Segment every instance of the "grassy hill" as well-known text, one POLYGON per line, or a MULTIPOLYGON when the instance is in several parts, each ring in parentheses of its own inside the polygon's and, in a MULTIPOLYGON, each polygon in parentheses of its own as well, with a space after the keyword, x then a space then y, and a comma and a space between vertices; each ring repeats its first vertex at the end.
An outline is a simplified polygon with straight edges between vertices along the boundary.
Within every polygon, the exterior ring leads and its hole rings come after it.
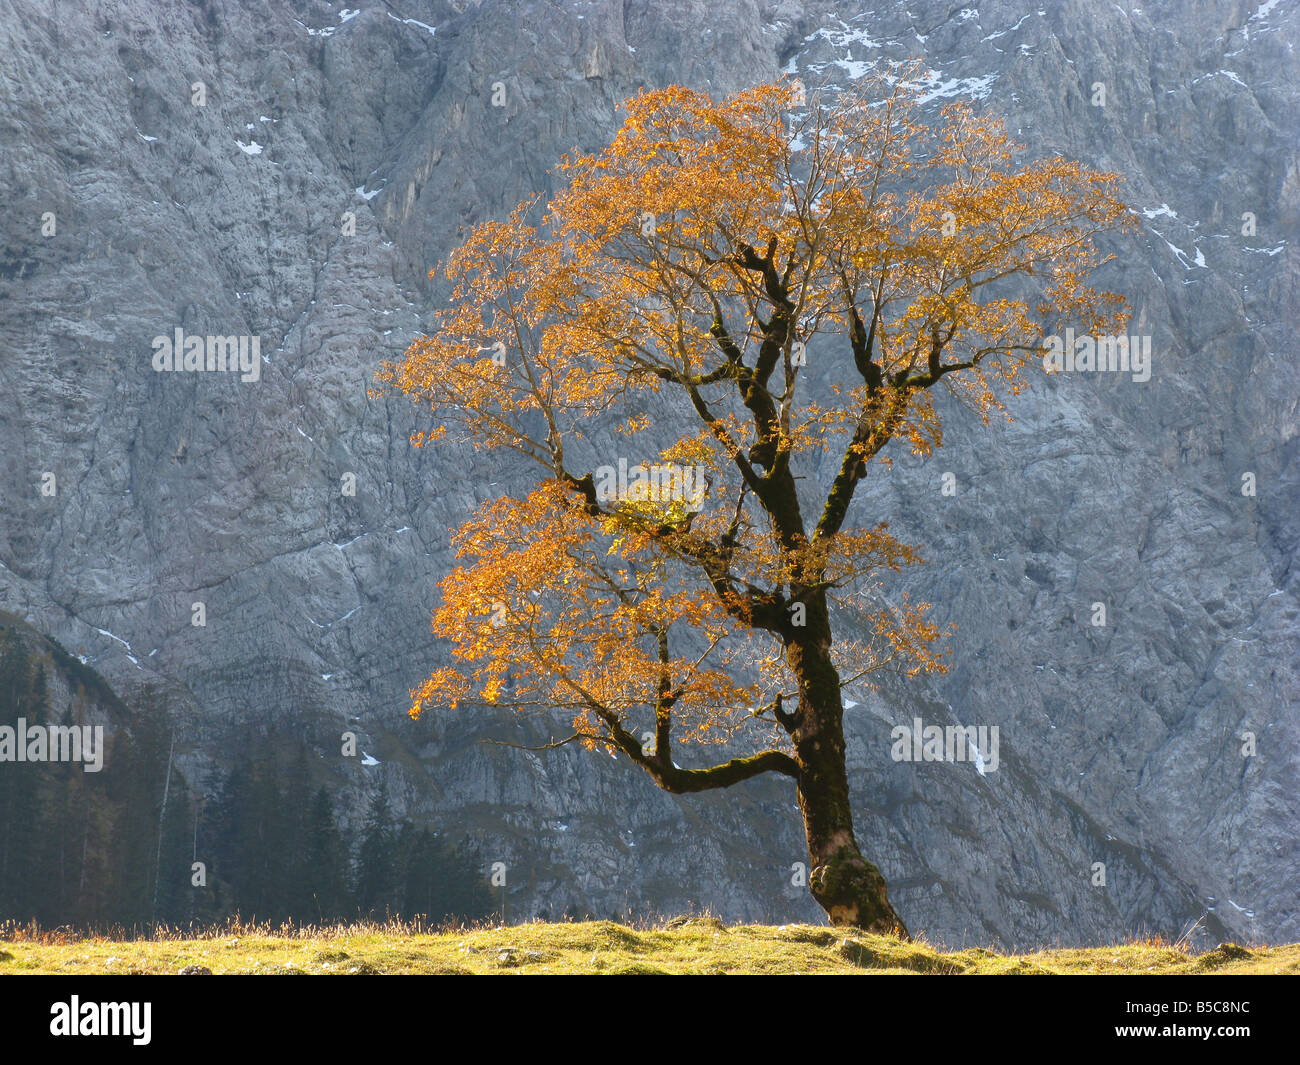
POLYGON ((890 974, 1300 974, 1300 945, 1246 948, 1227 943, 1201 955, 1158 939, 1090 949, 1057 949, 1005 955, 981 948, 947 952, 921 942, 910 943, 817 926, 726 926, 713 918, 678 918, 659 928, 637 930, 607 921, 563 924, 541 923, 432 932, 405 925, 353 925, 330 928, 280 929, 234 924, 189 939, 184 932, 130 940, 0 927, 0 974, 176 974, 194 966, 218 974, 446 974, 541 973, 792 974, 799 973, 890 974))

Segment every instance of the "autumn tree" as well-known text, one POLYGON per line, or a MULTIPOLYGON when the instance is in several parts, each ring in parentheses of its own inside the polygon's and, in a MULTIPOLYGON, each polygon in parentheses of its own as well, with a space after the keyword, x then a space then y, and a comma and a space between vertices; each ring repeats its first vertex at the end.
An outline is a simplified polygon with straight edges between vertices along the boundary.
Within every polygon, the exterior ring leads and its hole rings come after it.
POLYGON ((811 861, 809 889, 834 923, 907 936, 877 868, 861 854, 855 838, 845 757, 843 688, 882 671, 942 671, 941 635, 922 604, 887 594, 886 577, 920 558, 871 515, 851 512, 859 487, 891 441, 925 456, 942 442, 936 390, 946 388, 987 423, 1027 382, 1050 326, 1099 331, 1122 321, 1121 301, 1086 284, 1101 259, 1093 237, 1126 221, 1115 178, 1058 158, 1021 163, 1001 124, 957 104, 922 122, 907 76, 879 77, 851 93, 813 94, 784 82, 743 91, 722 102, 677 86, 627 100, 626 121, 603 152, 564 159, 554 202, 531 201, 470 231, 444 267, 451 291, 431 330, 378 375, 428 409, 431 426, 411 438, 418 447, 446 438, 525 457, 540 475, 531 491, 488 501, 455 535, 459 565, 444 581, 432 631, 451 642, 451 660, 412 692, 412 712, 470 703, 566 717, 572 733, 545 746, 575 742, 624 757, 673 794, 726 788, 771 772, 794 781, 811 861), (725 742, 726 761, 686 752, 725 742))

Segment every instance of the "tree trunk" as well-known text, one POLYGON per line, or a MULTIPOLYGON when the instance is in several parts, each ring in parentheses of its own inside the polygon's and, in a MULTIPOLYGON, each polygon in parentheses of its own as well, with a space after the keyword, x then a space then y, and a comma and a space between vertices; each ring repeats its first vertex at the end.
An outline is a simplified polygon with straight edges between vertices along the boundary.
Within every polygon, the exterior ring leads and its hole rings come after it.
POLYGON ((794 718, 793 738, 799 767, 798 794, 811 862, 809 885, 812 895, 829 916, 831 923, 911 939, 905 925, 889 902, 884 878, 875 865, 863 858, 855 838, 846 765, 842 699, 839 676, 830 658, 830 633, 824 598, 809 605, 807 633, 790 649, 790 663, 799 681, 799 706, 794 718))
POLYGON ((799 744, 800 777, 798 784, 798 800, 803 815, 811 865, 809 884, 812 895, 829 916, 831 924, 852 926, 874 933, 894 935, 910 939, 908 931, 888 899, 885 879, 876 866, 862 856, 855 838, 845 764, 842 725, 838 717, 833 721, 821 720, 817 738, 799 744))

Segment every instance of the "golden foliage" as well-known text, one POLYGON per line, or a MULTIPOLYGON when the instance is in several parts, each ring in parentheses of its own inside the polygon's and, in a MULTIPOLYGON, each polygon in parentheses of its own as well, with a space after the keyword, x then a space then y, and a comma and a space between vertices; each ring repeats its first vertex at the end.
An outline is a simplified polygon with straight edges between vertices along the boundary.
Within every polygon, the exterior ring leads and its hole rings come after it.
POLYGON ((785 83, 749 89, 720 102, 681 86, 639 94, 626 102, 627 119, 606 150, 563 160, 564 188, 549 205, 529 200, 504 220, 474 227, 442 270, 451 291, 432 328, 379 377, 427 406, 434 426, 412 442, 448 439, 523 454, 541 468, 542 480, 527 496, 489 501, 456 535, 461 566, 446 579, 432 630, 454 646, 453 660, 414 691, 412 711, 472 699, 530 710, 569 709, 578 739, 631 752, 631 737, 652 729, 660 756, 669 737, 703 741, 758 727, 763 743, 784 741, 766 710, 776 697, 808 698, 800 667, 810 652, 828 653, 847 684, 880 669, 942 670, 925 604, 886 603, 877 576, 920 560, 880 524, 864 530, 845 526, 856 487, 890 439, 926 455, 942 441, 932 390, 943 384, 986 420, 1027 382, 1046 333, 1066 325, 1109 332, 1123 324, 1122 301, 1085 283, 1102 260, 1092 238, 1131 221, 1117 194, 1118 178, 1057 158, 1022 163, 999 121, 951 104, 932 126, 920 120, 905 80, 880 78, 855 95, 817 96, 802 110, 785 83), (590 438, 598 430, 638 462, 703 470, 697 500, 601 495, 592 472, 614 458, 597 454, 590 438), (817 496, 815 468, 831 459, 830 489, 817 496), (857 641, 830 640, 831 623, 856 632, 857 641))

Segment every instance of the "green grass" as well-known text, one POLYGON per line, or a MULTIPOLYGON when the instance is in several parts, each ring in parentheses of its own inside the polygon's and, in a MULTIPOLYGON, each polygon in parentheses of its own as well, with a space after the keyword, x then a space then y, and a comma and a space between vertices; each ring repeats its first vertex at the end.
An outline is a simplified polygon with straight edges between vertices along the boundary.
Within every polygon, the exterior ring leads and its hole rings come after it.
POLYGON ((610 922, 546 923, 436 931, 400 924, 274 929, 235 923, 200 934, 168 932, 146 939, 121 939, 0 928, 0 974, 175 974, 194 965, 218 974, 505 974, 509 973, 692 974, 1200 974, 1209 973, 1300 974, 1300 945, 1245 948, 1227 944, 1202 955, 1157 939, 1098 948, 1046 950, 1007 955, 980 948, 946 952, 920 941, 911 943, 832 928, 812 926, 730 926, 708 917, 675 920, 659 928, 635 929, 610 922))

